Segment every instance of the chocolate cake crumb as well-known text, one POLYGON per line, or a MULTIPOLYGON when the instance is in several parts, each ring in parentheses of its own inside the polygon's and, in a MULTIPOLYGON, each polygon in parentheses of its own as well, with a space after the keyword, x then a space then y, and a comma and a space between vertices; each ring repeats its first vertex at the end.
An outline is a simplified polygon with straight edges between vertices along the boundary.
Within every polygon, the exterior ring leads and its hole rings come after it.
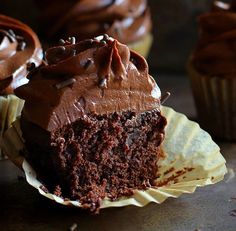
MULTIPOLYGON (((161 156, 160 145, 163 139, 164 128, 166 124, 165 118, 161 116, 158 109, 138 114, 130 111, 119 113, 113 113, 106 115, 96 115, 90 114, 80 118, 72 124, 66 125, 53 133, 48 146, 42 146, 28 140, 26 144, 29 155, 25 156, 33 166, 41 179, 50 191, 54 193, 55 187, 57 193, 64 198, 69 198, 72 200, 79 200, 84 208, 88 208, 94 213, 98 213, 101 201, 106 197, 115 200, 122 196, 131 196, 136 188, 143 190, 156 185, 156 181, 158 171, 157 162, 161 156)), ((22 127, 30 125, 22 123, 22 127)), ((38 130, 37 133, 42 132, 38 130)))

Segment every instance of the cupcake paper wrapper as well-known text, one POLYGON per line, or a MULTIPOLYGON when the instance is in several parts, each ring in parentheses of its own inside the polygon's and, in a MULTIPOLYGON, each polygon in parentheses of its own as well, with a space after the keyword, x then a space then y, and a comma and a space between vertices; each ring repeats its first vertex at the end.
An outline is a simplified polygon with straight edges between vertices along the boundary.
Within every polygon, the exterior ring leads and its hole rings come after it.
POLYGON ((206 129, 213 135, 220 138, 224 138, 228 140, 236 140, 236 78, 226 78, 222 77, 212 76, 203 75, 197 72, 192 63, 190 58, 188 66, 188 70, 191 81, 193 93, 198 113, 199 120, 201 125, 206 129))
MULTIPOLYGON (((17 116, 19 116, 23 107, 24 101, 20 99, 14 95, 9 95, 5 96, 0 96, 0 143, 5 130, 11 126, 12 122, 13 122, 16 120, 17 116)), ((0 148, 0 159, 3 159, 4 157, 4 156, 0 148)))
MULTIPOLYGON (((126 198, 121 198, 116 201, 111 201, 107 198, 102 201, 101 208, 118 207, 133 205, 141 207, 151 202, 160 204, 169 197, 178 197, 184 193, 193 193, 197 187, 216 183, 223 179, 227 171, 225 164, 225 160, 221 154, 219 148, 212 140, 209 134, 202 130, 197 123, 188 120, 186 116, 176 112, 172 109, 167 107, 162 107, 162 113, 167 118, 168 124, 166 128, 166 136, 163 145, 163 150, 166 157, 158 162, 159 176, 157 180, 158 187, 149 189, 145 191, 135 190, 133 196, 126 198)), ((72 205, 78 207, 82 206, 79 201, 69 201, 46 192, 42 183, 37 179, 37 175, 30 164, 18 153, 24 146, 19 125, 19 119, 13 125, 6 133, 4 137, 3 149, 9 156, 12 161, 25 172, 27 182, 38 190, 40 194, 63 205, 72 205)))
POLYGON ((144 38, 139 41, 132 43, 128 44, 128 47, 133 50, 135 51, 146 58, 147 58, 148 55, 153 41, 153 36, 150 32, 149 34, 147 34, 144 38))

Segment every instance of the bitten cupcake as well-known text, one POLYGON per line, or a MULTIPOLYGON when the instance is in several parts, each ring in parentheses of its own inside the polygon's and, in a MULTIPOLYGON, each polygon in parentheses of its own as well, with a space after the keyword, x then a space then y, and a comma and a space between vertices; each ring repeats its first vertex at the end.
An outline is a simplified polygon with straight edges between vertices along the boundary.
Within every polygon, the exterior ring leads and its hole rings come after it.
POLYGON ((58 40, 59 37, 75 36, 82 40, 85 39, 94 37, 105 33, 117 39, 121 42, 126 44, 131 48, 143 55, 147 56, 148 53, 153 40, 151 30, 152 25, 151 22, 150 12, 147 4, 147 0, 129 0, 113 1, 109 0, 103 1, 100 0, 96 1, 85 0, 81 1, 76 0, 72 1, 67 1, 63 0, 55 1, 56 0, 48 1, 40 0, 38 3, 42 11, 40 19, 44 33, 50 37, 58 40))
POLYGON ((214 1, 211 12, 201 15, 198 19, 200 30, 200 37, 197 46, 192 55, 188 66, 189 74, 192 83, 192 87, 197 109, 200 124, 215 137, 231 140, 236 140, 236 1, 233 1, 229 4, 219 1, 214 1))
POLYGON ((157 163, 162 155, 160 146, 164 138, 164 129, 167 121, 162 115, 160 109, 160 102, 161 92, 155 81, 148 73, 148 65, 144 58, 112 38, 105 35, 96 38, 82 41, 76 44, 73 38, 59 46, 50 48, 46 53, 47 65, 38 68, 31 74, 29 83, 20 87, 15 90, 16 95, 25 100, 25 103, 20 121, 22 133, 26 148, 23 152, 26 159, 30 162, 40 178, 45 184, 48 190, 59 196, 79 201, 83 207, 95 212, 99 211, 100 201, 106 197, 115 200, 123 196, 132 195, 135 189, 145 189, 155 186, 155 181, 158 175, 157 163))
POLYGON ((34 63, 34 66, 39 66, 41 62, 43 56, 41 46, 39 41, 35 33, 27 26, 21 22, 12 18, 0 14, 0 140, 3 133, 10 125, 20 113, 23 105, 23 101, 18 98, 14 95, 14 89, 28 82, 26 76, 28 72, 27 67, 32 67, 29 63, 34 63))

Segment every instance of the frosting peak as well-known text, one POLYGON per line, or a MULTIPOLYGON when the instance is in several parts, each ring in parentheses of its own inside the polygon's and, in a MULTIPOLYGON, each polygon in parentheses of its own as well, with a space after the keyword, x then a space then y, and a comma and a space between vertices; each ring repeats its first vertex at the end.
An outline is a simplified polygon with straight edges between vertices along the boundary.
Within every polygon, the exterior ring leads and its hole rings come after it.
POLYGON ((51 48, 46 52, 46 59, 50 67, 46 67, 46 72, 50 72, 52 73, 77 75, 82 74, 92 74, 93 72, 97 72, 99 79, 109 79, 112 75, 118 78, 124 78, 127 74, 126 69, 128 66, 130 58, 130 53, 128 47, 119 43, 115 40, 106 35, 95 39, 86 40, 82 42, 76 44, 72 44, 68 41, 64 41, 63 40, 64 44, 60 46, 51 48))
POLYGON ((27 62, 34 62, 37 67, 41 62, 42 56, 42 52, 40 44, 38 38, 30 28, 24 24, 16 20, 0 14, 0 95, 11 94, 15 88, 27 82, 26 76, 27 72, 27 62))
POLYGON ((83 41, 76 43, 73 37, 66 41, 62 40, 60 46, 50 48, 46 53, 47 64, 37 69, 31 74, 29 83, 16 89, 15 94, 26 101, 23 111, 23 115, 27 120, 32 122, 49 131, 52 131, 57 128, 74 121, 81 116, 85 116, 89 113, 98 114, 105 114, 115 112, 120 112, 128 110, 137 112, 137 113, 158 108, 160 105, 160 91, 154 80, 148 73, 148 65, 144 58, 132 51, 126 46, 111 38, 106 35, 83 41))

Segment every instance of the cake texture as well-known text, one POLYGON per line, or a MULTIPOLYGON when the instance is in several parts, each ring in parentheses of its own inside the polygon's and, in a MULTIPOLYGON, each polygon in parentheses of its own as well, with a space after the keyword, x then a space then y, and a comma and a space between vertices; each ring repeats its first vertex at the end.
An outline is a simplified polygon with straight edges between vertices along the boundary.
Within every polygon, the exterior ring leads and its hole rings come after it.
POLYGON ((211 12, 201 15, 198 20, 200 31, 200 37, 196 47, 191 57, 188 67, 198 114, 200 124, 215 137, 231 140, 235 140, 236 138, 236 84, 236 52, 235 48, 236 34, 236 14, 235 9, 236 1, 232 1, 229 4, 221 1, 213 1, 212 9, 211 12))
POLYGON ((149 8, 147 4, 147 0, 130 0, 114 1, 108 0, 104 1, 102 0, 94 1, 88 0, 80 1, 76 0, 70 1, 61 0, 57 1, 53 0, 49 1, 41 0, 37 2, 40 9, 40 17, 39 21, 42 26, 42 33, 52 39, 57 40, 62 37, 73 36, 77 37, 81 40, 91 38, 105 33, 121 42, 131 46, 138 51, 142 52, 142 54, 147 54, 147 52, 150 48, 152 41, 152 37, 151 30, 152 26, 149 8))
POLYGON ((14 96, 14 89, 28 82, 26 76, 29 71, 29 65, 32 61, 36 67, 41 64, 43 54, 40 43, 35 33, 26 25, 19 21, 9 17, 0 14, 0 138, 3 133, 10 125, 15 119, 19 115, 23 105, 23 101, 14 96))
POLYGON ((35 169, 46 186, 48 190, 60 196, 80 201, 83 207, 95 212, 99 211, 100 201, 106 197, 115 200, 120 197, 132 195, 135 189, 146 189, 155 185, 155 180, 158 175, 157 163, 162 155, 160 146, 164 138, 164 130, 167 120, 161 115, 160 106, 161 92, 154 80, 148 73, 148 66, 145 59, 108 35, 104 35, 77 43, 73 37, 65 41, 61 40, 60 46, 50 48, 46 53, 47 64, 37 69, 31 74, 29 83, 20 87, 15 90, 17 96, 25 100, 25 104, 20 121, 23 137, 25 141, 26 149, 22 152, 35 169))

